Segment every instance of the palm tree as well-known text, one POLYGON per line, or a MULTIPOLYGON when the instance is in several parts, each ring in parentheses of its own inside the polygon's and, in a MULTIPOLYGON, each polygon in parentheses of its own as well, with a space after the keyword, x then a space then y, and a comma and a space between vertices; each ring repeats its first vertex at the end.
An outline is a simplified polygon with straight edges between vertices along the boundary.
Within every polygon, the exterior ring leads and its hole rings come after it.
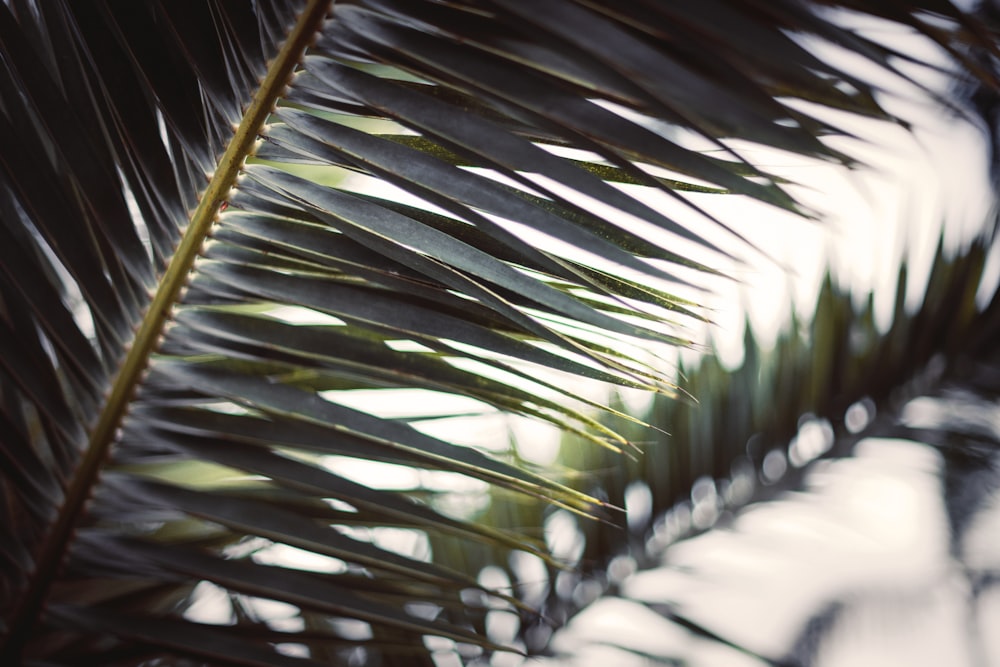
POLYGON ((627 451, 633 444, 592 416, 595 404, 571 377, 673 394, 672 378, 642 351, 649 345, 692 345, 686 326, 707 318, 683 293, 698 288, 743 241, 738 231, 700 210, 685 192, 741 194, 806 216, 782 182, 744 159, 734 138, 847 165, 853 160, 821 139, 841 132, 814 107, 899 122, 877 104, 874 86, 813 55, 804 38, 819 38, 894 72, 906 56, 836 23, 830 9, 840 8, 909 26, 938 42, 967 72, 988 82, 993 40, 987 29, 947 2, 874 5, 847 3, 632 3, 475 1, 450 3, 381 0, 166 3, 9 0, 0 7, 1 117, 0 357, 0 486, 4 500, 0 608, 1 664, 422 664, 457 642, 495 649, 483 632, 482 614, 494 605, 524 606, 521 601, 420 553, 405 554, 378 540, 387 528, 525 553, 559 568, 541 540, 446 510, 430 490, 359 481, 346 472, 351 462, 368 461, 473 480, 582 515, 608 516, 610 505, 506 457, 447 442, 416 422, 388 414, 400 388, 468 398, 483 413, 521 415, 577 433, 592 446, 627 451), (212 623, 194 611, 208 599, 217 602, 212 623), (359 408, 351 401, 362 389, 375 397, 359 408))

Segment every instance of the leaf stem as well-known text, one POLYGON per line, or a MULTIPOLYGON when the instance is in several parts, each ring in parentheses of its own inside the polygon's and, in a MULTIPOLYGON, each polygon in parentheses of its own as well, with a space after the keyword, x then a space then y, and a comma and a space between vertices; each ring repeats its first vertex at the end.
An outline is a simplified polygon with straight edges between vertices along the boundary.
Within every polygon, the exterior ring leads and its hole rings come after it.
POLYGON ((150 358, 158 348, 165 325, 181 295, 197 256, 243 166, 245 158, 251 154, 259 133, 330 8, 331 0, 309 0, 298 21, 269 67, 219 163, 163 276, 104 402, 104 406, 92 429, 87 447, 68 486, 62 507, 38 554, 35 570, 10 622, 7 635, 0 649, 0 664, 9 665, 20 664, 20 656, 48 596, 51 587, 68 552, 78 522, 98 480, 101 469, 115 440, 129 405, 141 382, 150 358))

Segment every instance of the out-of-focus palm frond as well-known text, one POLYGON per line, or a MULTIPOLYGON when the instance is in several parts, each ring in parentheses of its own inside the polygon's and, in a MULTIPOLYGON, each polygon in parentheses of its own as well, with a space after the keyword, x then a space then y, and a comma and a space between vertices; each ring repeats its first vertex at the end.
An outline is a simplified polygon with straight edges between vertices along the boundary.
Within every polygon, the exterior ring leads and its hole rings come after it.
MULTIPOLYGON (((751 471, 756 478, 770 452, 781 452, 787 462, 789 444, 805 424, 821 423, 829 441, 823 452, 842 454, 850 449, 851 439, 840 437, 861 431, 857 423, 867 424, 878 410, 898 408, 904 400, 938 381, 939 363, 961 364, 974 348, 979 356, 990 351, 981 334, 993 324, 992 306, 980 311, 975 304, 987 251, 979 241, 953 259, 939 245, 929 278, 927 294, 918 309, 909 313, 904 306, 908 270, 905 264, 900 269, 892 324, 886 332, 877 329, 872 295, 861 301, 836 285, 829 274, 823 282, 812 319, 804 324, 795 316, 771 347, 761 350, 748 323, 746 328, 743 361, 737 369, 727 369, 713 354, 700 359, 694 368, 681 369, 691 401, 656 401, 645 419, 663 430, 641 459, 614 468, 606 458, 592 459, 573 443, 563 449, 569 469, 594 471, 592 486, 606 490, 611 503, 623 504, 627 485, 638 479, 649 483, 656 515, 689 499, 689 491, 700 478, 719 480, 751 471), (838 436, 838 449, 832 449, 834 433, 838 436)), ((818 454, 792 453, 792 465, 784 467, 791 475, 818 454)), ((767 496, 767 487, 757 490, 767 496)))
MULTIPOLYGON (((994 422, 1000 389, 996 343, 999 296, 977 306, 976 294, 996 287, 984 269, 989 241, 980 238, 951 258, 939 244, 922 304, 912 312, 903 306, 908 270, 901 267, 893 323, 885 332, 876 328, 871 295, 862 303, 826 277, 811 323, 804 325, 795 317, 773 345, 761 350, 748 323, 741 366, 726 370, 715 356, 706 356, 685 373, 692 401, 655 402, 642 418, 672 432, 647 445, 645 456, 624 465, 567 437, 559 460, 578 473, 578 487, 633 510, 627 523, 572 522, 536 506, 533 518, 553 540, 567 546, 587 574, 550 572, 542 617, 525 618, 526 637, 544 637, 533 649, 545 650, 552 624, 559 628, 599 596, 609 596, 574 622, 553 648, 571 664, 584 664, 602 646, 683 665, 689 659, 734 650, 747 656, 747 664, 805 665, 827 646, 831 608, 816 607, 816 618, 802 617, 800 641, 784 645, 787 655, 766 655, 742 643, 753 631, 735 638, 717 627, 708 608, 692 601, 702 589, 720 603, 753 598, 752 589, 740 586, 738 565, 726 569, 726 558, 715 564, 709 552, 744 550, 775 565, 791 558, 792 537, 785 543, 754 534, 764 519, 740 521, 745 506, 762 502, 770 509, 752 512, 794 525, 801 511, 825 512, 832 517, 847 509, 823 505, 827 486, 789 495, 809 480, 815 460, 851 456, 857 443, 876 437, 921 442, 940 451, 942 498, 921 498, 921 507, 938 502, 947 511, 951 553, 967 574, 974 601, 996 582, 995 554, 968 531, 1000 486, 995 467, 1000 448, 1000 435, 994 422), (606 614, 629 616, 642 632, 592 638, 585 629, 590 622, 610 623, 606 614), (685 540, 717 529, 700 552, 685 540), (680 542, 681 565, 675 564, 670 547, 680 542), (693 606, 699 609, 696 622, 684 614, 693 606), (661 625, 657 640, 646 635, 661 625)), ((827 469, 824 477, 865 475, 862 461, 827 469)), ((790 593, 775 591, 774 611, 802 603, 790 593)), ((814 522, 864 534, 869 528, 837 523, 830 517, 814 522)), ((864 559, 840 564, 867 582, 864 559)), ((762 638, 751 646, 781 646, 780 640, 762 638)), ((516 563, 507 577, 518 580, 516 563)))

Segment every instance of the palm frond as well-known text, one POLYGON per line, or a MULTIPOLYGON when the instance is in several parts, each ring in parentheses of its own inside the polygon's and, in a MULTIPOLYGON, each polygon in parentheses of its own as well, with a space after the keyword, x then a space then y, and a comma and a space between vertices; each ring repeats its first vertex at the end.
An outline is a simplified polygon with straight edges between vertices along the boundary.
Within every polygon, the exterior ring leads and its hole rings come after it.
MULTIPOLYGON (((476 611, 462 597, 484 588, 475 577, 377 543, 378 531, 390 526, 524 551, 559 566, 540 541, 457 518, 409 492, 357 481, 337 467, 350 459, 460 475, 578 513, 602 513, 608 504, 536 471, 437 437, 372 405, 360 410, 348 400, 353 390, 423 389, 467 397, 486 410, 544 420, 620 451, 630 442, 586 413, 592 403, 566 377, 674 393, 669 376, 631 351, 650 344, 691 345, 684 322, 705 316, 674 288, 722 271, 675 249, 679 241, 721 261, 742 237, 681 193, 732 192, 803 213, 781 181, 748 163, 727 140, 742 139, 825 160, 852 162, 820 139, 836 129, 788 101, 792 98, 892 121, 875 101, 873 87, 819 60, 789 34, 816 34, 892 70, 894 53, 800 4, 668 7, 642 2, 629 9, 559 0, 531 10, 514 2, 327 2, 83 3, 12 1, 0 6, 0 158, 0 384, 4 511, 0 594, 2 662, 46 664, 115 663, 315 664, 362 650, 368 660, 427 659, 426 634, 497 649, 475 629, 476 611), (206 589, 225 592, 212 623, 192 611, 206 589), (265 603, 291 605, 293 622, 284 626, 256 616, 265 603), (343 619, 361 619, 371 640, 358 645, 343 619), (272 554, 312 553, 311 569, 272 554), (722 159, 691 149, 692 141, 722 150, 722 159), (767 40, 768 49, 751 48, 748 36, 767 40), (373 191, 373 179, 397 189, 373 191)), ((985 37, 948 3, 894 10, 883 18, 913 26, 962 58, 965 47, 985 37)), ((499 604, 520 604, 494 591, 499 604)))
MULTIPOLYGON (((876 595, 891 582, 871 587, 868 563, 882 547, 875 539, 862 550, 856 538, 876 529, 845 522, 865 509, 845 507, 842 496, 869 471, 889 465, 872 455, 853 461, 856 447, 875 452, 880 438, 931 446, 941 454, 940 480, 919 466, 921 512, 939 501, 948 516, 948 541, 926 547, 947 552, 968 576, 974 626, 976 600, 996 582, 989 547, 971 547, 971 528, 998 487, 995 462, 1000 442, 994 419, 999 390, 995 336, 998 310, 995 279, 985 267, 992 235, 988 232, 950 258, 940 242, 932 264, 923 302, 913 312, 902 306, 908 279, 907 265, 901 266, 893 322, 885 332, 876 328, 871 295, 861 302, 826 276, 811 323, 804 326, 794 318, 772 347, 761 350, 748 323, 743 364, 727 371, 714 356, 705 357, 685 373, 693 401, 656 402, 643 419, 673 432, 648 445, 645 458, 622 465, 567 438, 559 460, 581 473, 575 484, 616 504, 645 507, 620 525, 556 522, 537 506, 519 518, 557 533, 563 543, 577 541, 576 558, 589 574, 560 582, 553 575, 541 618, 526 617, 523 632, 560 618, 552 646, 529 646, 562 655, 567 664, 586 664, 592 652, 619 650, 630 659, 643 656, 677 665, 712 655, 751 656, 747 664, 807 665, 832 644, 830 614, 850 620, 850 613, 838 614, 839 597, 876 595), (795 561, 809 554, 808 547, 842 555, 843 573, 832 573, 824 596, 806 600, 776 589, 772 602, 748 603, 760 595, 755 578, 739 568, 766 564, 778 580, 796 562, 818 580, 836 556, 814 563, 795 561), (798 612, 800 638, 752 637, 762 626, 747 618, 746 630, 734 635, 734 625, 713 619, 711 605, 698 603, 699 594, 711 596, 712 604, 774 609, 787 625, 798 612), (590 623, 607 623, 607 615, 629 617, 642 631, 593 637, 590 623), (818 532, 772 536, 767 527, 801 522, 818 532), (717 553, 747 554, 747 562, 712 559, 717 553), (837 589, 838 577, 853 582, 837 589), (810 618, 806 602, 817 604, 810 618), (582 597, 585 580, 592 590, 582 597)), ((881 531, 894 519, 876 516, 872 520, 881 531)))

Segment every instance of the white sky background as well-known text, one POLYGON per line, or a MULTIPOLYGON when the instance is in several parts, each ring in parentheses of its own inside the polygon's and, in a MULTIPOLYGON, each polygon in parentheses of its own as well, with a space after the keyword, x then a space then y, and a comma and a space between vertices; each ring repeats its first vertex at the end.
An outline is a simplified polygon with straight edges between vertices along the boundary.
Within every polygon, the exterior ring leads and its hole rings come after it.
MULTIPOLYGON (((828 266, 839 283, 852 287, 861 296, 874 289, 878 324, 889 325, 900 258, 906 253, 911 263, 907 303, 912 307, 921 301, 930 262, 944 222, 948 248, 968 240, 984 221, 989 204, 987 156, 982 132, 964 119, 946 116, 934 103, 919 99, 920 92, 867 67, 872 76, 894 91, 880 98, 885 107, 914 123, 914 132, 884 123, 859 119, 840 113, 824 114, 860 138, 831 140, 832 145, 862 160, 867 166, 852 171, 750 146, 744 153, 756 164, 803 185, 791 190, 796 197, 822 215, 820 222, 809 222, 742 197, 699 195, 698 202, 736 227, 778 262, 772 262, 750 254, 747 266, 732 268, 740 282, 719 285, 709 300, 717 325, 709 332, 725 362, 736 365, 742 357, 743 316, 748 310, 754 329, 766 344, 787 319, 790 294, 799 313, 807 318, 812 312, 819 283, 828 266)), ((918 76, 945 91, 946 80, 925 69, 918 76)), ((932 61, 941 57, 927 45, 919 51, 932 61)), ((832 61, 839 64, 842 57, 830 48, 832 61)))

